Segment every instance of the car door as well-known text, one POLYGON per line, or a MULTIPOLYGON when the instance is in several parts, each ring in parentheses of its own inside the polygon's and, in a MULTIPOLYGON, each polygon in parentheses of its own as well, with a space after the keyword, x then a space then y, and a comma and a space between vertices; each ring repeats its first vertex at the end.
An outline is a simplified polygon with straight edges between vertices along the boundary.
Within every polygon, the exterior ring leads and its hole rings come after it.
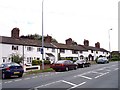
POLYGON ((75 66, 74 66, 73 62, 69 60, 69 65, 70 69, 74 69, 75 66))

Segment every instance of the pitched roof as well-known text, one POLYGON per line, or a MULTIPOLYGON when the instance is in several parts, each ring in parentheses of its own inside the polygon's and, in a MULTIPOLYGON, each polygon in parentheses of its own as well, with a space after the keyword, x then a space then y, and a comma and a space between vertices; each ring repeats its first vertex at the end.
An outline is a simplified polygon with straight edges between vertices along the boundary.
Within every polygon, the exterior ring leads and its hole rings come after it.
POLYGON ((46 53, 47 55, 51 57, 56 57, 51 53, 46 53))
MULTIPOLYGON (((65 49, 72 50, 85 51, 89 50, 100 51, 108 52, 108 51, 102 48, 97 48, 92 46, 78 45, 68 45, 60 43, 44 43, 44 47, 51 48, 65 49)), ((36 46, 41 47, 42 45, 42 43, 38 40, 27 39, 19 38, 14 38, 10 37, 0 36, 0 43, 9 44, 21 45, 36 46)))
POLYGON ((75 45, 68 45, 60 43, 53 43, 56 47, 56 48, 60 49, 64 49, 75 50, 83 51, 87 51, 87 49, 81 46, 75 45))
MULTIPOLYGON (((8 37, 0 36, 0 43, 9 44, 22 45, 35 46, 40 46, 41 48, 42 44, 39 40, 26 39, 20 38, 16 39, 18 38, 14 38, 8 37)), ((56 48, 51 44, 49 43, 44 43, 44 47, 56 48)))
POLYGON ((108 52, 108 51, 102 48, 99 48, 91 46, 79 45, 80 46, 81 46, 87 49, 88 50, 99 51, 108 52))

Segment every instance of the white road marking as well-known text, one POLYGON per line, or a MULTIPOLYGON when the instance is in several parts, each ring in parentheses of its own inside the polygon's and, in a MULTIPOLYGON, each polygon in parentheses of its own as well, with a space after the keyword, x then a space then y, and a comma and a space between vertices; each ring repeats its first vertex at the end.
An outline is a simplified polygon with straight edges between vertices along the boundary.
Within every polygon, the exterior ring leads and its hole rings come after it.
POLYGON ((23 79, 16 79, 18 80, 13 80, 16 81, 21 81, 23 79))
POLYGON ((86 76, 80 75, 80 77, 84 77, 83 78, 91 80, 92 78, 86 76))
POLYGON ((114 71, 119 69, 120 68, 115 68, 114 71))
POLYGON ((105 70, 110 72, 112 70, 105 70))
POLYGON ((91 72, 93 73, 100 74, 104 74, 99 72, 94 71, 91 72))
POLYGON ((113 65, 111 66, 115 66, 117 65, 113 65))
POLYGON ((9 82, 5 82, 3 83, 7 83, 9 82))
POLYGON ((61 81, 68 84, 69 84, 73 86, 77 85, 76 84, 63 80, 61 81))
POLYGON ((110 72, 105 72, 107 73, 104 73, 100 75, 95 77, 96 78, 98 78, 109 73, 110 72))
POLYGON ((10 83, 14 81, 9 81, 6 83, 10 83))
POLYGON ((73 76, 75 77, 80 77, 82 75, 88 74, 92 72, 93 71, 91 71, 81 74, 73 76))
POLYGON ((29 80, 31 78, 26 78, 23 80, 29 80))
POLYGON ((84 83, 81 83, 72 87, 66 90, 70 90, 77 87, 82 85, 86 83, 87 82, 82 82, 84 83))
POLYGON ((47 84, 35 87, 36 88, 34 89, 39 88, 43 87, 48 86, 55 83, 61 82, 63 80, 59 80, 59 81, 52 82, 47 84))

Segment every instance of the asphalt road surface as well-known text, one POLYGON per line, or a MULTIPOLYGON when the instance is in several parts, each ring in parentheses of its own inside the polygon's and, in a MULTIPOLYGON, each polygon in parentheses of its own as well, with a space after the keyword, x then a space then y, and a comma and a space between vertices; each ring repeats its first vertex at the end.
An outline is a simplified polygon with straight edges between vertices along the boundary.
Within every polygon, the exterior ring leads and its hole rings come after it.
POLYGON ((118 90, 119 84, 118 72, 119 70, 118 66, 118 62, 111 62, 107 64, 99 64, 91 65, 91 67, 81 68, 80 68, 76 70, 72 70, 64 72, 50 72, 42 73, 34 75, 24 76, 21 78, 15 78, 3 80, 0 83, 1 87, 2 85, 3 90, 5 90, 4 88, 13 90, 13 89, 17 90, 18 88, 24 90, 31 90, 52 89, 50 90, 55 89, 55 90, 59 88, 60 89, 71 90, 78 89, 85 89, 89 88, 89 90, 95 89, 100 89, 100 90, 104 89, 113 90, 118 90))

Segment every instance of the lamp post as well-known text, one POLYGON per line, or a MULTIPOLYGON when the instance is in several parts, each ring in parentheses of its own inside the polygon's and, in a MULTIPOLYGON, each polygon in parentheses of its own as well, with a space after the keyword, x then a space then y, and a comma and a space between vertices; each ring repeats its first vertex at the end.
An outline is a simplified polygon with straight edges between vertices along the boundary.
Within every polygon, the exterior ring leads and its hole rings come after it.
POLYGON ((42 0, 42 47, 41 51, 42 57, 42 70, 44 70, 44 42, 43 29, 44 29, 43 24, 44 23, 43 20, 43 6, 44 0, 42 0))
POLYGON ((110 39, 110 30, 112 30, 112 28, 108 30, 109 40, 109 46, 110 58, 111 60, 111 50, 110 39))

